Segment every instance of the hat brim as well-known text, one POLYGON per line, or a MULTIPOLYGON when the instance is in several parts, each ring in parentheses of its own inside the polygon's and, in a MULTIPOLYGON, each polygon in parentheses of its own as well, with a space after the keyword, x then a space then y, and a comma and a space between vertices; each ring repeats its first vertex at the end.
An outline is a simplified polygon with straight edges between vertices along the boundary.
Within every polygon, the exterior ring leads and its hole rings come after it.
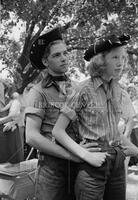
POLYGON ((130 36, 128 35, 124 35, 126 34, 122 35, 119 37, 114 36, 113 38, 111 35, 110 39, 103 39, 96 43, 92 45, 88 48, 89 49, 85 51, 84 58, 86 61, 90 61, 92 57, 93 57, 98 54, 103 52, 110 51, 110 50, 118 47, 123 46, 127 44, 130 38, 130 36))
POLYGON ((50 31, 44 34, 37 38, 33 44, 32 45, 30 51, 30 57, 29 55, 31 63, 34 68, 41 70, 45 69, 47 67, 43 64, 42 60, 46 47, 52 42, 58 40, 63 40, 62 37, 60 30, 60 28, 58 27, 54 29, 53 29, 50 31))

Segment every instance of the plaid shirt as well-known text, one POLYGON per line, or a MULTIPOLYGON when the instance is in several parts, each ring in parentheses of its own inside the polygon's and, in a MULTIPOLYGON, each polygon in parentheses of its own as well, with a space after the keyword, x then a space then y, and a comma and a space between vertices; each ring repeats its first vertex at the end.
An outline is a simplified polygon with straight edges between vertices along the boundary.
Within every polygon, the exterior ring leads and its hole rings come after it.
POLYGON ((124 97, 128 98, 130 97, 126 96, 126 92, 122 89, 118 83, 113 80, 111 81, 110 88, 106 92, 103 86, 103 82, 101 78, 95 78, 91 79, 91 78, 84 82, 79 92, 74 95, 69 99, 68 100, 65 106, 62 110, 62 113, 67 116, 70 120, 78 119, 79 130, 79 134, 80 134, 82 138, 85 138, 97 140, 99 138, 103 138, 107 140, 108 141, 116 141, 120 140, 120 134, 118 130, 118 123, 120 119, 120 118, 123 114, 123 108, 122 110, 123 101, 124 97))

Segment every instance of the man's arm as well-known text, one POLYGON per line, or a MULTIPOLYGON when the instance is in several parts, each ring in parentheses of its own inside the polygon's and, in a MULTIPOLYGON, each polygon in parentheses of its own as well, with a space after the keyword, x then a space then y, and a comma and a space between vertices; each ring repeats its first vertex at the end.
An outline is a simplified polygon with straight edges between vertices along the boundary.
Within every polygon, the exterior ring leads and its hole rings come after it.
POLYGON ((50 155, 64 159, 71 160, 78 162, 82 161, 81 160, 60 146, 51 141, 42 135, 41 136, 40 131, 42 120, 40 117, 32 115, 27 115, 26 120, 26 139, 27 143, 40 151, 50 155))

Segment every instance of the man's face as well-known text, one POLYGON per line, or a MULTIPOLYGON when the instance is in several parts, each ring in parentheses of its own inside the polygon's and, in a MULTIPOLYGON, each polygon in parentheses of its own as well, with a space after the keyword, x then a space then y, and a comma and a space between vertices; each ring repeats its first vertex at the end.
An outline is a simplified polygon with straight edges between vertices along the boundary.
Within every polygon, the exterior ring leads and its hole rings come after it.
POLYGON ((124 47, 118 47, 112 50, 108 53, 105 56, 105 57, 106 73, 105 71, 106 75, 106 77, 110 78, 108 79, 112 78, 116 78, 115 79, 119 78, 122 72, 124 64, 124 57, 126 53, 126 51, 124 47))
POLYGON ((47 58, 48 69, 54 73, 55 74, 60 75, 65 73, 66 71, 67 73, 68 67, 68 56, 67 47, 65 43, 61 41, 61 42, 58 43, 51 46, 50 49, 50 53, 48 57, 47 58))

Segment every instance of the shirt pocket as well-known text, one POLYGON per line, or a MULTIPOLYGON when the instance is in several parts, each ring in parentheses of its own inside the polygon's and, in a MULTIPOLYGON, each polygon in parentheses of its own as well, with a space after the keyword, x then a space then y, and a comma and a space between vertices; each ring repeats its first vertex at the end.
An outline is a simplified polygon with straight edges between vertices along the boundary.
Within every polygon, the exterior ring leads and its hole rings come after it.
POLYGON ((56 122, 60 112, 60 108, 57 107, 51 104, 48 104, 46 108, 45 109, 45 115, 44 120, 47 124, 52 125, 54 125, 56 122))
POLYGON ((86 108, 87 118, 87 123, 90 125, 98 125, 96 124, 100 125, 102 123, 103 119, 105 116, 105 108, 101 106, 94 106, 86 108))

